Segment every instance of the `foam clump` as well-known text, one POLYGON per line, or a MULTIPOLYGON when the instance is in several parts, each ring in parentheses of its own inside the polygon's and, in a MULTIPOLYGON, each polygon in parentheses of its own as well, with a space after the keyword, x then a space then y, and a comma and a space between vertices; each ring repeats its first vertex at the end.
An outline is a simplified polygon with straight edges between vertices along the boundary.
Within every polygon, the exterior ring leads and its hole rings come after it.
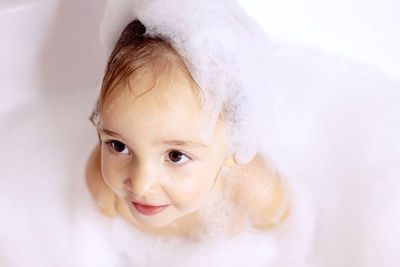
POLYGON ((133 20, 138 19, 144 24, 147 30, 146 34, 153 36, 161 36, 168 40, 181 56, 187 59, 190 64, 189 69, 204 93, 206 105, 216 119, 223 106, 226 110, 226 119, 232 130, 232 141, 234 150, 239 151, 237 160, 243 162, 249 161, 253 156, 260 138, 260 126, 269 124, 259 124, 257 118, 261 112, 266 122, 270 119, 269 90, 267 80, 266 64, 268 60, 268 52, 269 42, 265 33, 253 19, 249 17, 236 1, 228 0, 206 1, 182 0, 165 1, 161 0, 144 1, 140 0, 128 1, 108 1, 106 10, 101 27, 101 39, 109 54, 125 26, 133 20))

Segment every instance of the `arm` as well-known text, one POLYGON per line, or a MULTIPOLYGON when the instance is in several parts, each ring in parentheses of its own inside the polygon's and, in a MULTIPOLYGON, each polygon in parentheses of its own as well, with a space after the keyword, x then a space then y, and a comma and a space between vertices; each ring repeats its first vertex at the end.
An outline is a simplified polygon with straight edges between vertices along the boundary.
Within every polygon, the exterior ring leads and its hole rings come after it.
POLYGON ((116 215, 115 202, 116 204, 116 195, 112 191, 105 183, 102 177, 101 170, 101 156, 100 145, 97 145, 94 149, 89 158, 87 163, 86 172, 86 181, 90 192, 101 210, 102 213, 111 218, 114 218, 116 215))

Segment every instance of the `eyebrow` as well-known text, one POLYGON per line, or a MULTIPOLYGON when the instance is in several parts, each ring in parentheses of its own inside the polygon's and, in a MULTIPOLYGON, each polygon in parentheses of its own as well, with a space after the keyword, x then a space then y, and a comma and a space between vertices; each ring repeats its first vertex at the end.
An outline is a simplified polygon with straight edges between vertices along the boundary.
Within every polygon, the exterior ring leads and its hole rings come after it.
POLYGON ((100 128, 99 131, 106 133, 108 135, 121 138, 122 139, 124 138, 119 134, 115 132, 104 128, 100 128))
MULTIPOLYGON (((208 146, 204 144, 199 142, 196 142, 188 140, 164 140, 159 143, 176 146, 189 146, 202 147, 206 147, 208 146)), ((111 130, 103 128, 101 128, 98 130, 105 133, 108 135, 124 139, 120 134, 111 130)))

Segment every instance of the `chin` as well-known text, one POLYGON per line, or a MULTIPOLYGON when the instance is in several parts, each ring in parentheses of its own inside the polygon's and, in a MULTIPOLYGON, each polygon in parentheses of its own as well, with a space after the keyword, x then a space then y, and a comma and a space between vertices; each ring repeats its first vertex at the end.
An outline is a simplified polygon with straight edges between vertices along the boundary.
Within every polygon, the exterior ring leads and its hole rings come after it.
POLYGON ((168 226, 173 220, 165 222, 164 221, 150 220, 145 220, 147 221, 142 220, 138 220, 143 226, 151 228, 162 228, 168 226))

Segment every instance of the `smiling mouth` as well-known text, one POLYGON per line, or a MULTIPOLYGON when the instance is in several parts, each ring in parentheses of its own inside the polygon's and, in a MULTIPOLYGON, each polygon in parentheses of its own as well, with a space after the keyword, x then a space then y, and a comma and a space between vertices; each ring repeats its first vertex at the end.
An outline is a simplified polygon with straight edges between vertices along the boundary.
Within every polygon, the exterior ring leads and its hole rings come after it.
POLYGON ((151 216, 159 213, 166 209, 169 205, 155 206, 147 205, 135 202, 131 201, 133 202, 131 202, 138 212, 142 214, 147 216, 151 216))

